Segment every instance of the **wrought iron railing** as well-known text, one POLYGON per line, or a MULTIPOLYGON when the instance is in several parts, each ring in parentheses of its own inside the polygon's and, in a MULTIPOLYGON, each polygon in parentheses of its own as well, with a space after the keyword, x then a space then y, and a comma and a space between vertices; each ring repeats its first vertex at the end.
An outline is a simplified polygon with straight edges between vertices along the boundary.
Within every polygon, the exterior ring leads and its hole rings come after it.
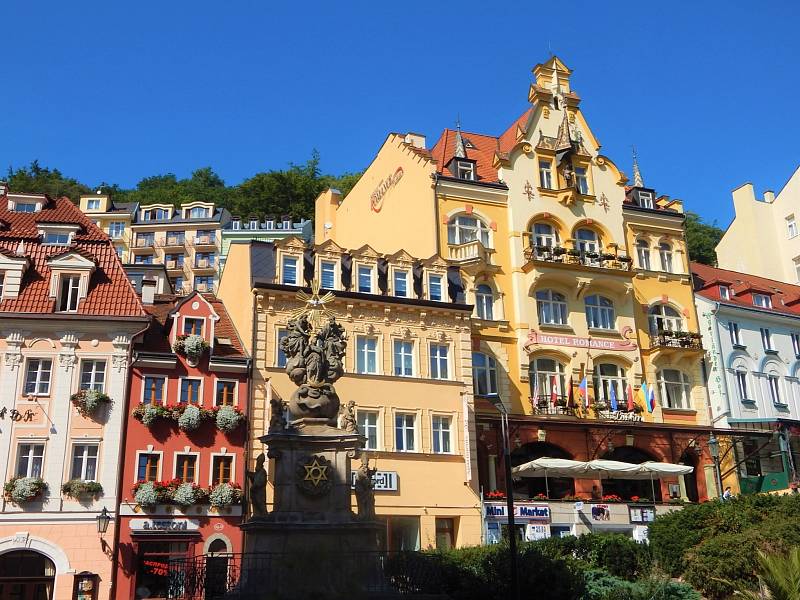
POLYGON ((589 252, 557 246, 553 247, 547 246, 529 246, 523 251, 527 261, 538 261, 563 264, 578 265, 587 267, 609 269, 625 271, 631 271, 632 261, 629 257, 617 254, 597 252, 589 252))
MULTIPOLYGON (((533 414, 539 416, 575 416, 576 412, 574 407, 568 406, 568 396, 556 396, 555 403, 550 395, 544 397, 540 396, 537 400, 529 397, 532 407, 533 414)), ((579 401, 575 398, 574 403, 579 401)))
POLYGON ((702 337, 699 333, 661 331, 655 335, 651 335, 650 340, 651 347, 660 347, 683 348, 697 350, 703 350, 702 337))

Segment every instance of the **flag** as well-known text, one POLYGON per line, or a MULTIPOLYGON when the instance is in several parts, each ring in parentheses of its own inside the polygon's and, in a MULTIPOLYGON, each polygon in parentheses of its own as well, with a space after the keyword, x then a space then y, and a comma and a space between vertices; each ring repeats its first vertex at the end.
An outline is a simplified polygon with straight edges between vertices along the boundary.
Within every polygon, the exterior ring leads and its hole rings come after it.
POLYGON ((647 385, 645 381, 643 379, 640 390, 643 405, 648 407, 648 396, 647 385))
POLYGON ((534 386, 534 394, 531 398, 531 401, 532 411, 535 415, 538 405, 538 398, 539 394, 538 385, 538 381, 534 386))
POLYGON ((650 386, 648 389, 648 399, 647 403, 648 411, 651 413, 655 410, 655 400, 654 387, 650 386))
POLYGON ((572 382, 572 377, 570 377, 567 386, 567 407, 571 409, 575 409, 575 401, 572 382))
POLYGON ((610 407, 611 411, 618 411, 618 404, 616 394, 616 387, 615 382, 609 382, 609 399, 610 407))
POLYGON ((558 395, 557 391, 556 378, 553 374, 551 377, 551 402, 553 407, 557 406, 558 395))
POLYGON ((588 385, 587 378, 584 376, 579 386, 579 394, 582 400, 582 406, 588 408, 589 404, 588 389, 588 385))
POLYGON ((627 411, 634 411, 635 405, 632 386, 629 382, 626 389, 627 403, 627 411))

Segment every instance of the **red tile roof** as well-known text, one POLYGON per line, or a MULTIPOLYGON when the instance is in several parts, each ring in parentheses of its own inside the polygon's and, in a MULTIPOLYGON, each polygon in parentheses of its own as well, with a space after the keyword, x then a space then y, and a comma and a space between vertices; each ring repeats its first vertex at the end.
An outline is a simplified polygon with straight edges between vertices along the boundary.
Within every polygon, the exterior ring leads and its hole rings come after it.
POLYGON ((48 260, 72 250, 93 261, 97 266, 90 279, 87 297, 81 300, 76 314, 82 315, 145 318, 145 313, 135 291, 127 278, 110 239, 67 198, 52 199, 47 198, 41 211, 34 213, 9 212, 7 198, 3 195, 0 199, 0 221, 7 223, 9 227, 0 229, 0 251, 7 255, 15 255, 21 241, 30 263, 23 277, 18 297, 0 299, 0 313, 55 313, 55 299, 49 297, 50 270, 48 260), (69 247, 41 244, 38 228, 39 223, 79 225, 79 229, 69 247))

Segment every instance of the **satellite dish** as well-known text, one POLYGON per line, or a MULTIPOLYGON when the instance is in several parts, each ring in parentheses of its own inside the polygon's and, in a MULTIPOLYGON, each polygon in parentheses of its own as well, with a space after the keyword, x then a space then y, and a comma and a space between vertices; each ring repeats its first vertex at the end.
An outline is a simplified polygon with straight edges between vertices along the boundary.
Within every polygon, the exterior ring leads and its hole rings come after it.
POLYGON ((101 195, 102 194, 102 190, 101 189, 97 189, 96 192, 97 195, 101 195))
POLYGON ((327 230, 332 229, 333 225, 331 222, 325 222, 324 224, 324 228, 327 230))

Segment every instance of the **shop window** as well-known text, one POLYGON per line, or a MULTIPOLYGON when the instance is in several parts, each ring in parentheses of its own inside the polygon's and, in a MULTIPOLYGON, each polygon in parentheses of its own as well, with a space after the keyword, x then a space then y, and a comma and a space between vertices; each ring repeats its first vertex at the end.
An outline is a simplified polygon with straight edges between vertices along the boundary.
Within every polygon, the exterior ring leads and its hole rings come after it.
POLYGON ((436 550, 446 551, 455 547, 455 519, 451 518, 443 518, 437 517, 435 522, 436 530, 436 550))
POLYGON ((188 557, 189 544, 185 542, 159 541, 143 541, 138 543, 137 567, 136 580, 134 588, 135 600, 150 598, 168 598, 171 594, 169 573, 171 564, 184 560, 188 557))
POLYGON ((357 413, 358 425, 360 434, 366 437, 366 444, 365 449, 370 450, 378 450, 378 413, 374 411, 363 411, 359 410, 357 413))
POLYGON ((233 456, 227 455, 219 455, 213 457, 212 464, 212 487, 223 483, 230 483, 232 479, 233 456))
POLYGON ((36 478, 41 477, 43 468, 44 444, 21 444, 18 446, 16 475, 20 477, 32 477, 36 478))
POLYGON ((382 533, 380 543, 382 549, 389 552, 410 551, 418 551, 420 548, 420 522, 419 517, 409 516, 388 516, 383 519, 386 525, 385 529, 382 533))
POLYGON ((150 482, 159 480, 159 471, 161 455, 157 453, 140 453, 139 455, 137 469, 137 481, 146 481, 150 482))
POLYGON ((181 404, 200 404, 200 397, 201 379, 181 379, 180 392, 180 398, 179 400, 181 404))
POLYGON ((143 400, 143 404, 163 404, 165 399, 166 378, 158 376, 146 376, 144 381, 143 400))
POLYGON ((193 483, 197 481, 196 478, 197 456, 193 454, 180 454, 176 456, 175 471, 175 478, 187 483, 193 483))
POLYGON ((95 481, 97 474, 98 448, 98 444, 75 444, 73 448, 71 479, 77 479, 87 481, 95 481))
POLYGON ((190 318, 188 317, 184 319, 183 335, 192 335, 203 336, 203 328, 204 320, 201 318, 190 318))
POLYGON ((236 381, 217 381, 215 401, 216 406, 231 406, 235 404, 236 381))

